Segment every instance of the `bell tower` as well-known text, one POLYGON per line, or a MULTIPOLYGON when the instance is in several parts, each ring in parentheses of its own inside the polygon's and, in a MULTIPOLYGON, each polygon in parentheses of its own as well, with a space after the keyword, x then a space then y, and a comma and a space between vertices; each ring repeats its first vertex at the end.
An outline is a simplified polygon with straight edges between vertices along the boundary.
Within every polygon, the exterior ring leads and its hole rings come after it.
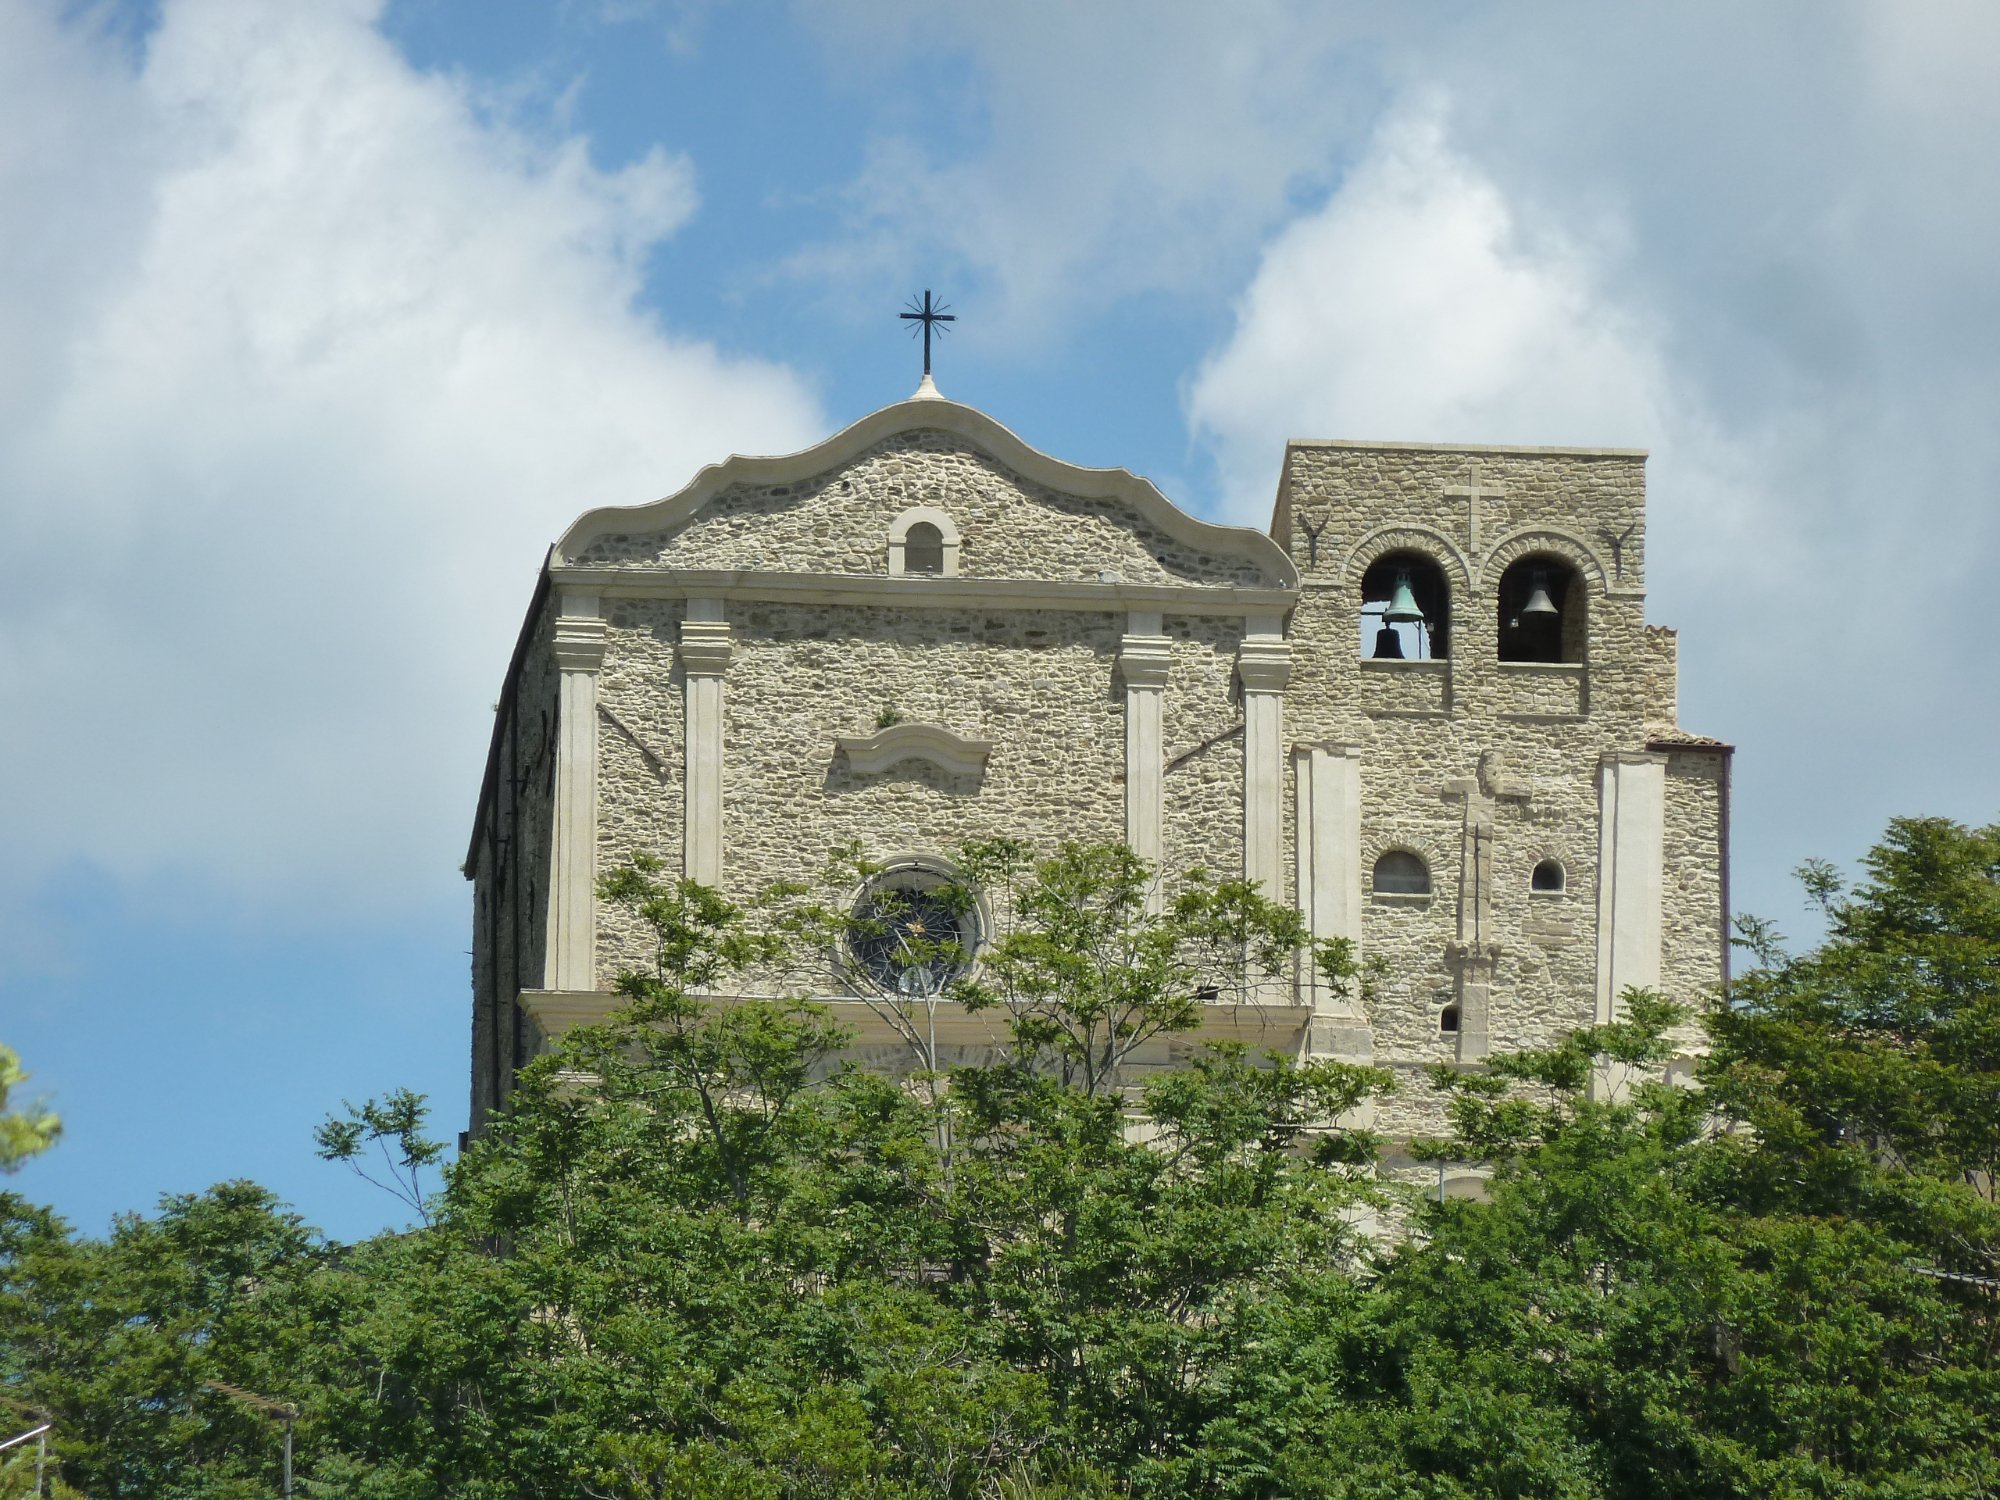
POLYGON ((1645 622, 1645 453, 1631 450, 1296 441, 1288 445, 1271 532, 1301 569, 1300 598, 1287 633, 1294 660, 1286 727, 1293 740, 1293 882, 1317 935, 1352 939, 1381 976, 1365 1013, 1325 1014, 1317 1026, 1321 1051, 1370 1060, 1406 1075, 1392 1113, 1422 1112, 1421 1068, 1432 1063, 1476 1064, 1494 1049, 1544 1045, 1569 1028, 1612 1019, 1627 986, 1651 988, 1690 1004, 1711 995, 1724 979, 1729 745, 1683 732, 1677 723, 1675 634, 1645 622))

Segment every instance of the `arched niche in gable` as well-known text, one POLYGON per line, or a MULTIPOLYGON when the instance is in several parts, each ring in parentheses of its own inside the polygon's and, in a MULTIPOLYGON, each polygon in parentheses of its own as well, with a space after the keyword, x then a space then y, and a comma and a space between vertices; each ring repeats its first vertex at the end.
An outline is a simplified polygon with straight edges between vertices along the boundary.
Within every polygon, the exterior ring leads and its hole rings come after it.
POLYGON ((903 511, 891 525, 888 537, 888 570, 891 576, 958 576, 961 534, 951 515, 940 507, 916 506, 903 511))

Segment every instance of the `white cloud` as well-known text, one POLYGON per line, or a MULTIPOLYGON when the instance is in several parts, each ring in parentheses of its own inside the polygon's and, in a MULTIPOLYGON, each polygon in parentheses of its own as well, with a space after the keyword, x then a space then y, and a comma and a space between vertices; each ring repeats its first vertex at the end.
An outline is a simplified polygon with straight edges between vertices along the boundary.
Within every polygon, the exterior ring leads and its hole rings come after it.
POLYGON ((504 661, 545 545, 583 507, 653 499, 731 448, 783 450, 821 435, 822 417, 795 377, 662 331, 634 303, 647 253, 695 209, 692 168, 660 150, 617 172, 594 167, 583 143, 484 121, 460 84, 414 72, 376 30, 377 0, 170 0, 141 60, 44 8, 0 7, 0 313, 14 379, 0 390, 0 685, 17 730, 0 741, 0 837, 17 887, 79 859, 140 883, 167 874, 285 918, 393 912, 450 891, 504 661))
POLYGON ((798 0, 797 10, 827 42, 831 71, 867 110, 873 141, 866 166, 835 202, 842 217, 835 233, 794 257, 794 268, 841 284, 890 271, 904 276, 944 260, 971 268, 982 285, 987 347, 1043 345, 1065 320, 1147 292, 1189 293, 1227 272, 1291 206, 1291 194, 1329 181, 1344 139, 1366 123, 1383 91, 1371 60, 1378 37, 1404 25, 1397 6, 1351 5, 1336 11, 1314 0, 1245 0, 1226 6, 1135 0, 1026 0, 1012 4, 945 3, 915 11, 892 0, 798 0))
POLYGON ((1604 298, 1586 250, 1551 233, 1531 242, 1497 187, 1447 144, 1442 105, 1426 100, 1389 119, 1368 152, 1321 211, 1295 220, 1272 240, 1243 299, 1234 336, 1197 372, 1188 398, 1190 420, 1220 454, 1226 508, 1246 523, 1266 520, 1284 444, 1291 437, 1369 436, 1398 439, 1642 446, 1658 438, 1672 401, 1656 338, 1640 320, 1604 298))

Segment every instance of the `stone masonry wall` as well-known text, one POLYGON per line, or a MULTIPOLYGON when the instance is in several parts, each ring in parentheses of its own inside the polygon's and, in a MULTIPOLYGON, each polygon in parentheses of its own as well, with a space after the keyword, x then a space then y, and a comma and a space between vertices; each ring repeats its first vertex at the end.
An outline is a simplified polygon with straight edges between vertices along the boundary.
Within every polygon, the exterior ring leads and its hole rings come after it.
POLYGON ((1726 758, 1717 752, 1674 751, 1669 760, 1666 789, 1663 900, 1663 986, 1669 998, 1693 1007, 1713 997, 1721 987, 1723 950, 1716 938, 1721 918, 1722 872, 1718 861, 1726 758))
POLYGON ((1243 865, 1243 711, 1235 683, 1235 657, 1243 635, 1239 620, 1198 617, 1167 617, 1163 626, 1175 652, 1162 705, 1162 736, 1165 755, 1162 874, 1170 878, 1198 865, 1223 878, 1239 878, 1243 865))
MULTIPOLYGON (((742 897, 775 880, 813 879, 831 848, 857 838, 872 859, 915 854, 947 858, 968 839, 1007 835, 1046 850, 1062 840, 1115 841, 1124 838, 1124 689, 1113 670, 1125 616, 1082 612, 914 609, 738 603, 728 613, 735 650, 725 680, 724 885, 742 897), (866 776, 853 768, 835 740, 873 734, 886 713, 994 744, 983 773, 956 776, 914 759, 866 776)), ((680 605, 621 602, 614 607, 599 701, 620 726, 600 729, 599 861, 607 869, 641 848, 678 867, 685 755, 681 682, 672 658, 680 605)), ((1199 862, 1229 874, 1241 866, 1241 747, 1239 734, 1167 778, 1169 866, 1199 862)), ((1176 646, 1166 714, 1170 748, 1208 739, 1237 721, 1229 690, 1239 627, 1175 618, 1167 626, 1176 646)), ((600 911, 599 983, 641 957, 635 935, 615 912, 600 911)))
MULTIPOLYGON (((616 600, 609 603, 606 656, 599 679, 597 868, 608 873, 641 852, 657 858, 670 876, 679 877, 683 859, 684 791, 686 782, 685 681, 675 652, 686 605, 680 600, 616 600)), ((620 969, 644 959, 618 911, 599 905, 596 944, 598 981, 608 987, 620 969)))
POLYGON ((557 686, 552 654, 553 611, 545 606, 530 628, 530 638, 497 741, 498 764, 489 804, 482 809, 482 836, 474 852, 473 1049, 471 1119, 475 1128, 501 1100, 505 1081, 524 1060, 514 1001, 521 989, 541 986, 546 950, 557 686))
POLYGON ((595 566, 755 569, 797 573, 886 574, 890 524, 912 506, 935 506, 951 514, 960 531, 959 572, 964 577, 1096 582, 1103 571, 1117 572, 1125 583, 1175 583, 1207 586, 1276 584, 1252 562, 1212 554, 1169 536, 1120 499, 1064 493, 1027 480, 952 434, 921 428, 887 437, 848 463, 796 483, 771 486, 734 485, 719 493, 677 531, 606 535, 594 540, 576 561, 595 566))

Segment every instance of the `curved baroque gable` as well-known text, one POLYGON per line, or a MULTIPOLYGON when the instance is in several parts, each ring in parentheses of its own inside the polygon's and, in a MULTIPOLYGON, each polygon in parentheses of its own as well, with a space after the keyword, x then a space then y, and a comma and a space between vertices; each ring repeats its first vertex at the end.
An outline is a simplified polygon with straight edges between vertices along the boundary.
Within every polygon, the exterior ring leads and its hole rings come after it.
POLYGON ((774 458, 735 457, 704 470, 680 493, 648 505, 587 511, 557 543, 557 565, 643 570, 712 569, 821 574, 886 574, 893 527, 915 507, 935 508, 951 517, 959 535, 958 575, 1063 582, 1294 588, 1297 571, 1280 546, 1258 530, 1205 523, 1179 510, 1150 483, 1127 470, 1078 468, 1033 450, 982 412, 942 400, 922 398, 883 409, 804 453, 774 458))

